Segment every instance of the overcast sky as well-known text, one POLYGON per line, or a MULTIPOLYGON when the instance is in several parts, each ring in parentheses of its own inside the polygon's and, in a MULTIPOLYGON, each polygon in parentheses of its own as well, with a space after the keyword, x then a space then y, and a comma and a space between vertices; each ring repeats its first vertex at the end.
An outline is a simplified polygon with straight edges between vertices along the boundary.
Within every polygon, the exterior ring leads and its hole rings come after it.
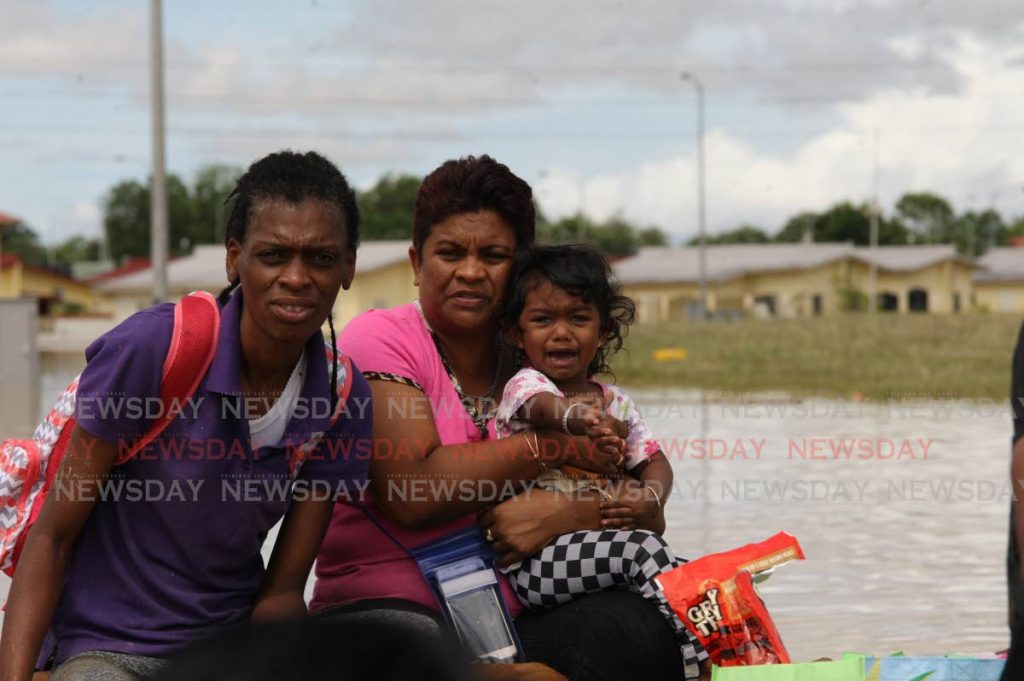
MULTIPOLYGON (((579 209, 599 220, 618 213, 635 222, 659 225, 680 240, 696 232, 695 93, 680 73, 695 72, 707 88, 708 227, 712 233, 748 222, 774 232, 791 215, 846 199, 866 201, 876 185, 884 207, 911 189, 943 193, 960 209, 996 206, 1006 215, 1024 215, 1024 11, 1019 0, 940 1, 690 0, 316 0, 224 2, 173 0, 164 2, 169 170, 188 178, 208 162, 247 163, 280 148, 315 149, 331 157, 358 186, 369 186, 384 172, 426 173, 445 159, 472 153, 492 153, 532 184, 543 210, 556 218, 579 209)), ((0 0, 0 210, 21 217, 52 243, 76 233, 99 235, 103 193, 119 179, 144 178, 150 169, 150 115, 148 105, 148 2, 141 0, 0 0)))

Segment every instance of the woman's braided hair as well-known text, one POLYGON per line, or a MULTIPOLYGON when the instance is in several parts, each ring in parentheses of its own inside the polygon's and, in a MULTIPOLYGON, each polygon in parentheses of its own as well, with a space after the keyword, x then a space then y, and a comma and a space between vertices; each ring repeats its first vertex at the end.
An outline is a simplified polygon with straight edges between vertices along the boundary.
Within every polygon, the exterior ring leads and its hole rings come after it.
MULTIPOLYGON (((231 242, 244 243, 253 213, 262 203, 280 201, 296 204, 306 200, 319 201, 337 211, 341 225, 347 235, 347 246, 353 253, 358 248, 360 219, 355 193, 345 177, 335 165, 316 152, 299 153, 290 151, 281 151, 266 156, 252 164, 238 180, 227 200, 230 205, 225 237, 225 247, 231 242)), ((331 379, 331 414, 336 410, 338 367, 335 332, 332 315, 327 317, 334 354, 331 379)), ((240 281, 237 277, 219 294, 220 304, 225 304, 240 281)))

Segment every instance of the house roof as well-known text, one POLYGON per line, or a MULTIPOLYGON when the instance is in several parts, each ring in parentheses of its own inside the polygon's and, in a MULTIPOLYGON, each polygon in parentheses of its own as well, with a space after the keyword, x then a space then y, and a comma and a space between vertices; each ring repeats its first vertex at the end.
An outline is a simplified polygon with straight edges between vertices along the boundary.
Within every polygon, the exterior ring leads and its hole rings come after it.
POLYGON ((1004 247, 1002 248, 992 248, 978 260, 981 269, 974 274, 974 281, 982 282, 1024 281, 1024 247, 1004 247))
POLYGON ((88 283, 94 284, 100 281, 112 279, 125 276, 150 267, 150 259, 147 257, 135 257, 127 260, 124 264, 119 267, 102 272, 88 279, 88 283))
POLYGON ((897 272, 907 272, 919 270, 947 260, 956 260, 970 267, 977 267, 976 262, 969 258, 959 255, 952 244, 940 244, 938 245, 892 245, 880 246, 876 249, 860 246, 854 247, 854 257, 868 264, 874 263, 879 269, 897 272))
MULTIPOLYGON (((199 290, 218 291, 227 285, 225 270, 225 250, 223 245, 198 245, 191 254, 168 262, 168 285, 171 290, 199 290)), ((357 261, 357 273, 369 271, 406 260, 410 242, 406 240, 394 241, 367 241, 359 246, 357 261)), ((126 274, 99 279, 93 282, 98 290, 105 293, 125 293, 148 292, 152 290, 153 282, 152 267, 147 263, 144 267, 126 274)))
MULTIPOLYGON (((873 261, 880 270, 900 272, 914 271, 948 260, 955 260, 974 267, 974 261, 958 255, 952 245, 880 246, 876 249, 855 246, 850 242, 828 243, 730 244, 707 246, 707 279, 712 282, 724 282, 750 274, 787 270, 799 270, 815 268, 841 259, 850 258, 869 264, 873 261)), ((698 282, 698 249, 695 245, 681 248, 657 247, 642 248, 635 256, 616 262, 612 268, 622 284, 698 282)))
POLYGON ((0 211, 0 226, 5 225, 16 224, 20 222, 18 218, 12 215, 0 211))
MULTIPOLYGON (((853 247, 847 243, 788 243, 784 244, 732 244, 707 246, 707 277, 709 281, 723 282, 756 272, 814 268, 851 255, 853 247)), ((678 247, 643 247, 635 256, 624 259, 613 265, 614 272, 623 284, 696 282, 699 278, 698 246, 678 247)))

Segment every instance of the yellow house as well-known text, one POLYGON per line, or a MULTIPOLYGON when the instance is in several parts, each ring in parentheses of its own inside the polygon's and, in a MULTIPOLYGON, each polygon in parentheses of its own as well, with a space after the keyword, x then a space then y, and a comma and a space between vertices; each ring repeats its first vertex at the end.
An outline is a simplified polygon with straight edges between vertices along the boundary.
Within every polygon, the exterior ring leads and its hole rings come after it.
POLYGON ((94 311, 97 305, 97 297, 91 288, 85 283, 75 280, 62 273, 47 269, 25 264, 17 255, 9 254, 0 257, 0 298, 35 298, 38 302, 40 315, 49 315, 56 305, 71 305, 86 311, 94 311))
MULTIPOLYGON (((397 241, 365 241, 358 248, 356 273, 351 290, 340 292, 334 307, 335 328, 338 330, 353 317, 366 309, 394 306, 416 298, 416 289, 412 285, 412 270, 408 260, 409 241, 397 241)), ((225 267, 225 248, 220 245, 202 245, 196 247, 191 255, 168 262, 168 286, 171 299, 176 299, 194 290, 204 290, 216 295, 227 286, 225 267)), ((121 276, 107 277, 97 281, 94 286, 104 299, 105 308, 119 321, 152 304, 153 270, 149 266, 121 276)))
POLYGON ((866 292, 870 290, 870 264, 874 262, 876 269, 876 287, 879 311, 904 313, 909 312, 929 312, 941 314, 956 314, 967 310, 971 300, 973 275, 978 266, 974 260, 957 254, 953 245, 918 245, 914 246, 881 246, 874 250, 863 247, 856 247, 850 270, 850 282, 855 289, 866 292))
POLYGON ((365 310, 387 308, 410 302, 418 296, 418 290, 413 284, 413 273, 408 254, 411 241, 406 240, 364 241, 358 249, 356 273, 351 289, 340 293, 334 307, 335 326, 338 330, 354 317, 365 310))
POLYGON ((1019 314, 1024 314, 1024 246, 991 249, 977 261, 981 267, 974 275, 975 304, 979 308, 994 312, 1019 314))
MULTIPOLYGON (((790 316, 820 314, 836 310, 840 307, 835 281, 846 276, 847 263, 853 247, 847 244, 747 244, 709 245, 706 249, 707 311, 717 316, 739 316, 749 314, 761 316, 790 316)), ((692 247, 675 248, 651 247, 641 249, 638 254, 615 263, 614 272, 637 305, 638 323, 693 319, 699 311, 699 249, 692 247)))
MULTIPOLYGON (((874 250, 845 243, 707 245, 706 252, 707 305, 709 313, 721 317, 755 316, 766 317, 791 317, 830 314, 844 309, 871 289, 868 274, 872 260, 876 265, 879 308, 904 311, 918 310, 945 313, 964 310, 970 299, 973 262, 957 255, 952 246, 885 246, 874 250)), ((699 311, 699 249, 695 247, 674 248, 650 247, 616 263, 613 268, 625 290, 637 303, 639 323, 692 319, 699 311)))

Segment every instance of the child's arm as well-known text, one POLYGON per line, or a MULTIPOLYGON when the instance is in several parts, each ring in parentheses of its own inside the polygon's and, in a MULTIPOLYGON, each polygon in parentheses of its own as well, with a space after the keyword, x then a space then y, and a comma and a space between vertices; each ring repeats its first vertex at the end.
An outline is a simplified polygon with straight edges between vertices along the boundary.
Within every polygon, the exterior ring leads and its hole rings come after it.
POLYGON ((602 426, 602 410, 587 395, 571 398, 563 397, 547 392, 541 392, 528 399, 516 413, 516 419, 529 424, 536 430, 545 429, 563 431, 563 419, 567 410, 571 410, 569 418, 565 421, 571 435, 592 435, 590 431, 602 426))
POLYGON ((659 449, 646 461, 630 471, 631 478, 624 479, 615 489, 615 500, 601 502, 602 527, 614 529, 645 529, 661 534, 665 529, 664 508, 672 488, 673 474, 670 463, 659 449))

